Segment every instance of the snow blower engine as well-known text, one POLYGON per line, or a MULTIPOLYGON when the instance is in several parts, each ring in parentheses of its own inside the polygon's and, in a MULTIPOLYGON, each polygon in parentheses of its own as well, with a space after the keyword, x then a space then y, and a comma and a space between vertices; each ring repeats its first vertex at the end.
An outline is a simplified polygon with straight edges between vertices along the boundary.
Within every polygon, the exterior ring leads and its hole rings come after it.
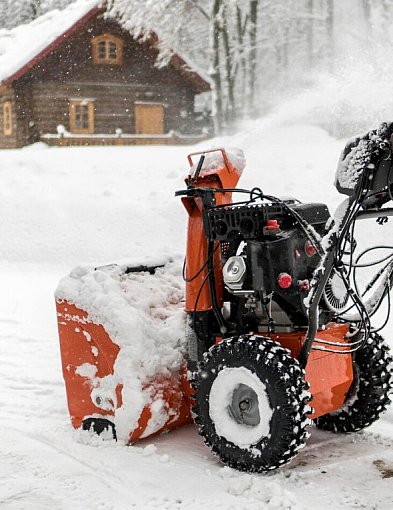
POLYGON ((188 237, 183 273, 185 284, 184 314, 178 264, 172 261, 165 265, 145 267, 108 266, 76 270, 61 282, 56 293, 63 371, 73 426, 130 442, 190 422, 192 416, 208 447, 226 464, 241 471, 264 472, 288 463, 306 443, 310 424, 337 433, 355 432, 373 423, 389 404, 393 378, 389 348, 379 333, 389 316, 376 328, 370 322, 385 300, 390 308, 389 291, 393 284, 393 246, 376 246, 358 251, 354 233, 357 221, 375 218, 383 226, 393 211, 384 205, 393 200, 392 123, 383 126, 349 142, 342 153, 336 175, 336 188, 347 197, 331 218, 326 204, 305 204, 293 199, 281 199, 264 193, 259 187, 248 190, 236 187, 244 166, 241 150, 231 153, 221 149, 189 155, 190 170, 185 189, 177 192, 188 214, 188 237), (131 297, 138 294, 149 288, 153 294, 149 310, 142 312, 131 297), (169 303, 163 317, 158 295, 169 303), (371 268, 376 268, 370 280, 364 282, 364 271, 369 278, 371 268), (370 255, 377 253, 377 258, 370 261, 370 255))

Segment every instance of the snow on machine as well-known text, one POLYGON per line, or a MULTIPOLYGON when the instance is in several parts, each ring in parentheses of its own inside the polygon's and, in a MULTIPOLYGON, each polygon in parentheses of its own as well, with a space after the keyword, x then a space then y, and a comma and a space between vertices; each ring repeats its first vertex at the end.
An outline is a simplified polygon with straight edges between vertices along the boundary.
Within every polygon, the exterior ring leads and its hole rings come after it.
POLYGON ((382 225, 393 210, 383 206, 393 199, 392 140, 393 124, 384 124, 379 128, 349 142, 342 153, 336 176, 336 189, 347 196, 332 218, 325 204, 307 203, 266 195, 259 187, 248 190, 237 188, 244 164, 241 151, 231 154, 222 149, 189 155, 190 170, 185 189, 177 192, 188 215, 188 237, 184 267, 176 260, 160 265, 132 267, 117 265, 89 268, 77 268, 60 282, 56 296, 61 355, 72 425, 128 443, 191 422, 192 416, 209 448, 226 464, 238 470, 264 472, 287 464, 307 442, 309 424, 338 433, 358 431, 374 422, 386 408, 392 388, 392 358, 387 345, 371 321, 393 284, 393 250, 371 262, 364 262, 365 256, 387 247, 377 247, 357 253, 354 232, 356 222, 373 217, 382 225), (376 270, 369 281, 361 285, 356 272, 363 267, 376 270))

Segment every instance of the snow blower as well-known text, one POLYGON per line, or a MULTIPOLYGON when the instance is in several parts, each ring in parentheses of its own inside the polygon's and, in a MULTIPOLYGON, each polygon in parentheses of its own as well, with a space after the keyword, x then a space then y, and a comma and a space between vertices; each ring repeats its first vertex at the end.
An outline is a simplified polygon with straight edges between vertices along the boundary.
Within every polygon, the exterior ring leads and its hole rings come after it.
POLYGON ((354 228, 359 220, 374 218, 383 225, 393 213, 393 208, 382 207, 393 199, 392 142, 393 124, 383 124, 380 128, 350 141, 342 152, 336 176, 336 189, 347 196, 332 218, 325 204, 309 203, 267 195, 259 187, 248 190, 236 187, 244 166, 241 150, 231 154, 222 149, 189 155, 190 170, 185 189, 177 192, 188 215, 188 238, 183 273, 177 260, 147 267, 108 266, 93 268, 78 268, 60 282, 56 295, 62 362, 72 426, 130 442, 191 422, 191 414, 207 446, 226 464, 241 471, 264 472, 288 463, 307 442, 309 424, 337 433, 357 432, 375 421, 389 404, 393 378, 389 348, 379 333, 382 327, 372 327, 371 320, 388 294, 393 284, 393 246, 376 246, 357 253, 354 228), (359 269, 376 270, 369 282, 359 282, 359 269), (364 261, 378 250, 385 250, 375 261, 364 261), (185 283, 185 306, 182 282, 181 275, 185 283))

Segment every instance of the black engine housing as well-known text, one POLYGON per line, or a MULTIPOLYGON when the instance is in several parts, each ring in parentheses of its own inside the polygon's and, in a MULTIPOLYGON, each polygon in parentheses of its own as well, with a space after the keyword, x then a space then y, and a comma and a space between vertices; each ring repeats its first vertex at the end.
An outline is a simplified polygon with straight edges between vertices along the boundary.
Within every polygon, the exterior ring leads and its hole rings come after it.
POLYGON ((206 235, 212 241, 219 241, 224 262, 234 255, 242 256, 246 262, 247 276, 240 291, 233 291, 227 287, 225 301, 231 303, 231 313, 236 329, 257 328, 263 332, 263 323, 271 329, 275 322, 278 327, 283 326, 283 311, 287 328, 294 329, 307 326, 307 311, 304 302, 312 275, 320 260, 316 249, 311 242, 307 230, 313 230, 310 237, 324 236, 326 224, 330 217, 327 205, 318 203, 303 204, 299 203, 287 202, 280 204, 259 204, 213 208, 207 211, 207 220, 205 224, 206 235), (250 310, 250 296, 254 301, 252 314, 250 310), (267 312, 270 299, 275 306, 270 306, 271 314, 267 312), (286 280, 286 286, 282 284, 283 276, 286 280))

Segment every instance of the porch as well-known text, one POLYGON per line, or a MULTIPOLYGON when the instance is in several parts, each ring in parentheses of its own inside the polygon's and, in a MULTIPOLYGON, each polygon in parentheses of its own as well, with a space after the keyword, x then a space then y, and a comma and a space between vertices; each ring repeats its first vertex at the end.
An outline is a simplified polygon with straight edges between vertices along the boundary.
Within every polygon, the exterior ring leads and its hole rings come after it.
POLYGON ((40 140, 50 146, 58 146, 62 147, 75 146, 120 146, 143 145, 193 145, 209 138, 207 134, 191 135, 183 135, 172 131, 165 134, 125 134, 121 133, 113 134, 80 134, 82 135, 68 133, 52 134, 49 133, 41 135, 40 140))

